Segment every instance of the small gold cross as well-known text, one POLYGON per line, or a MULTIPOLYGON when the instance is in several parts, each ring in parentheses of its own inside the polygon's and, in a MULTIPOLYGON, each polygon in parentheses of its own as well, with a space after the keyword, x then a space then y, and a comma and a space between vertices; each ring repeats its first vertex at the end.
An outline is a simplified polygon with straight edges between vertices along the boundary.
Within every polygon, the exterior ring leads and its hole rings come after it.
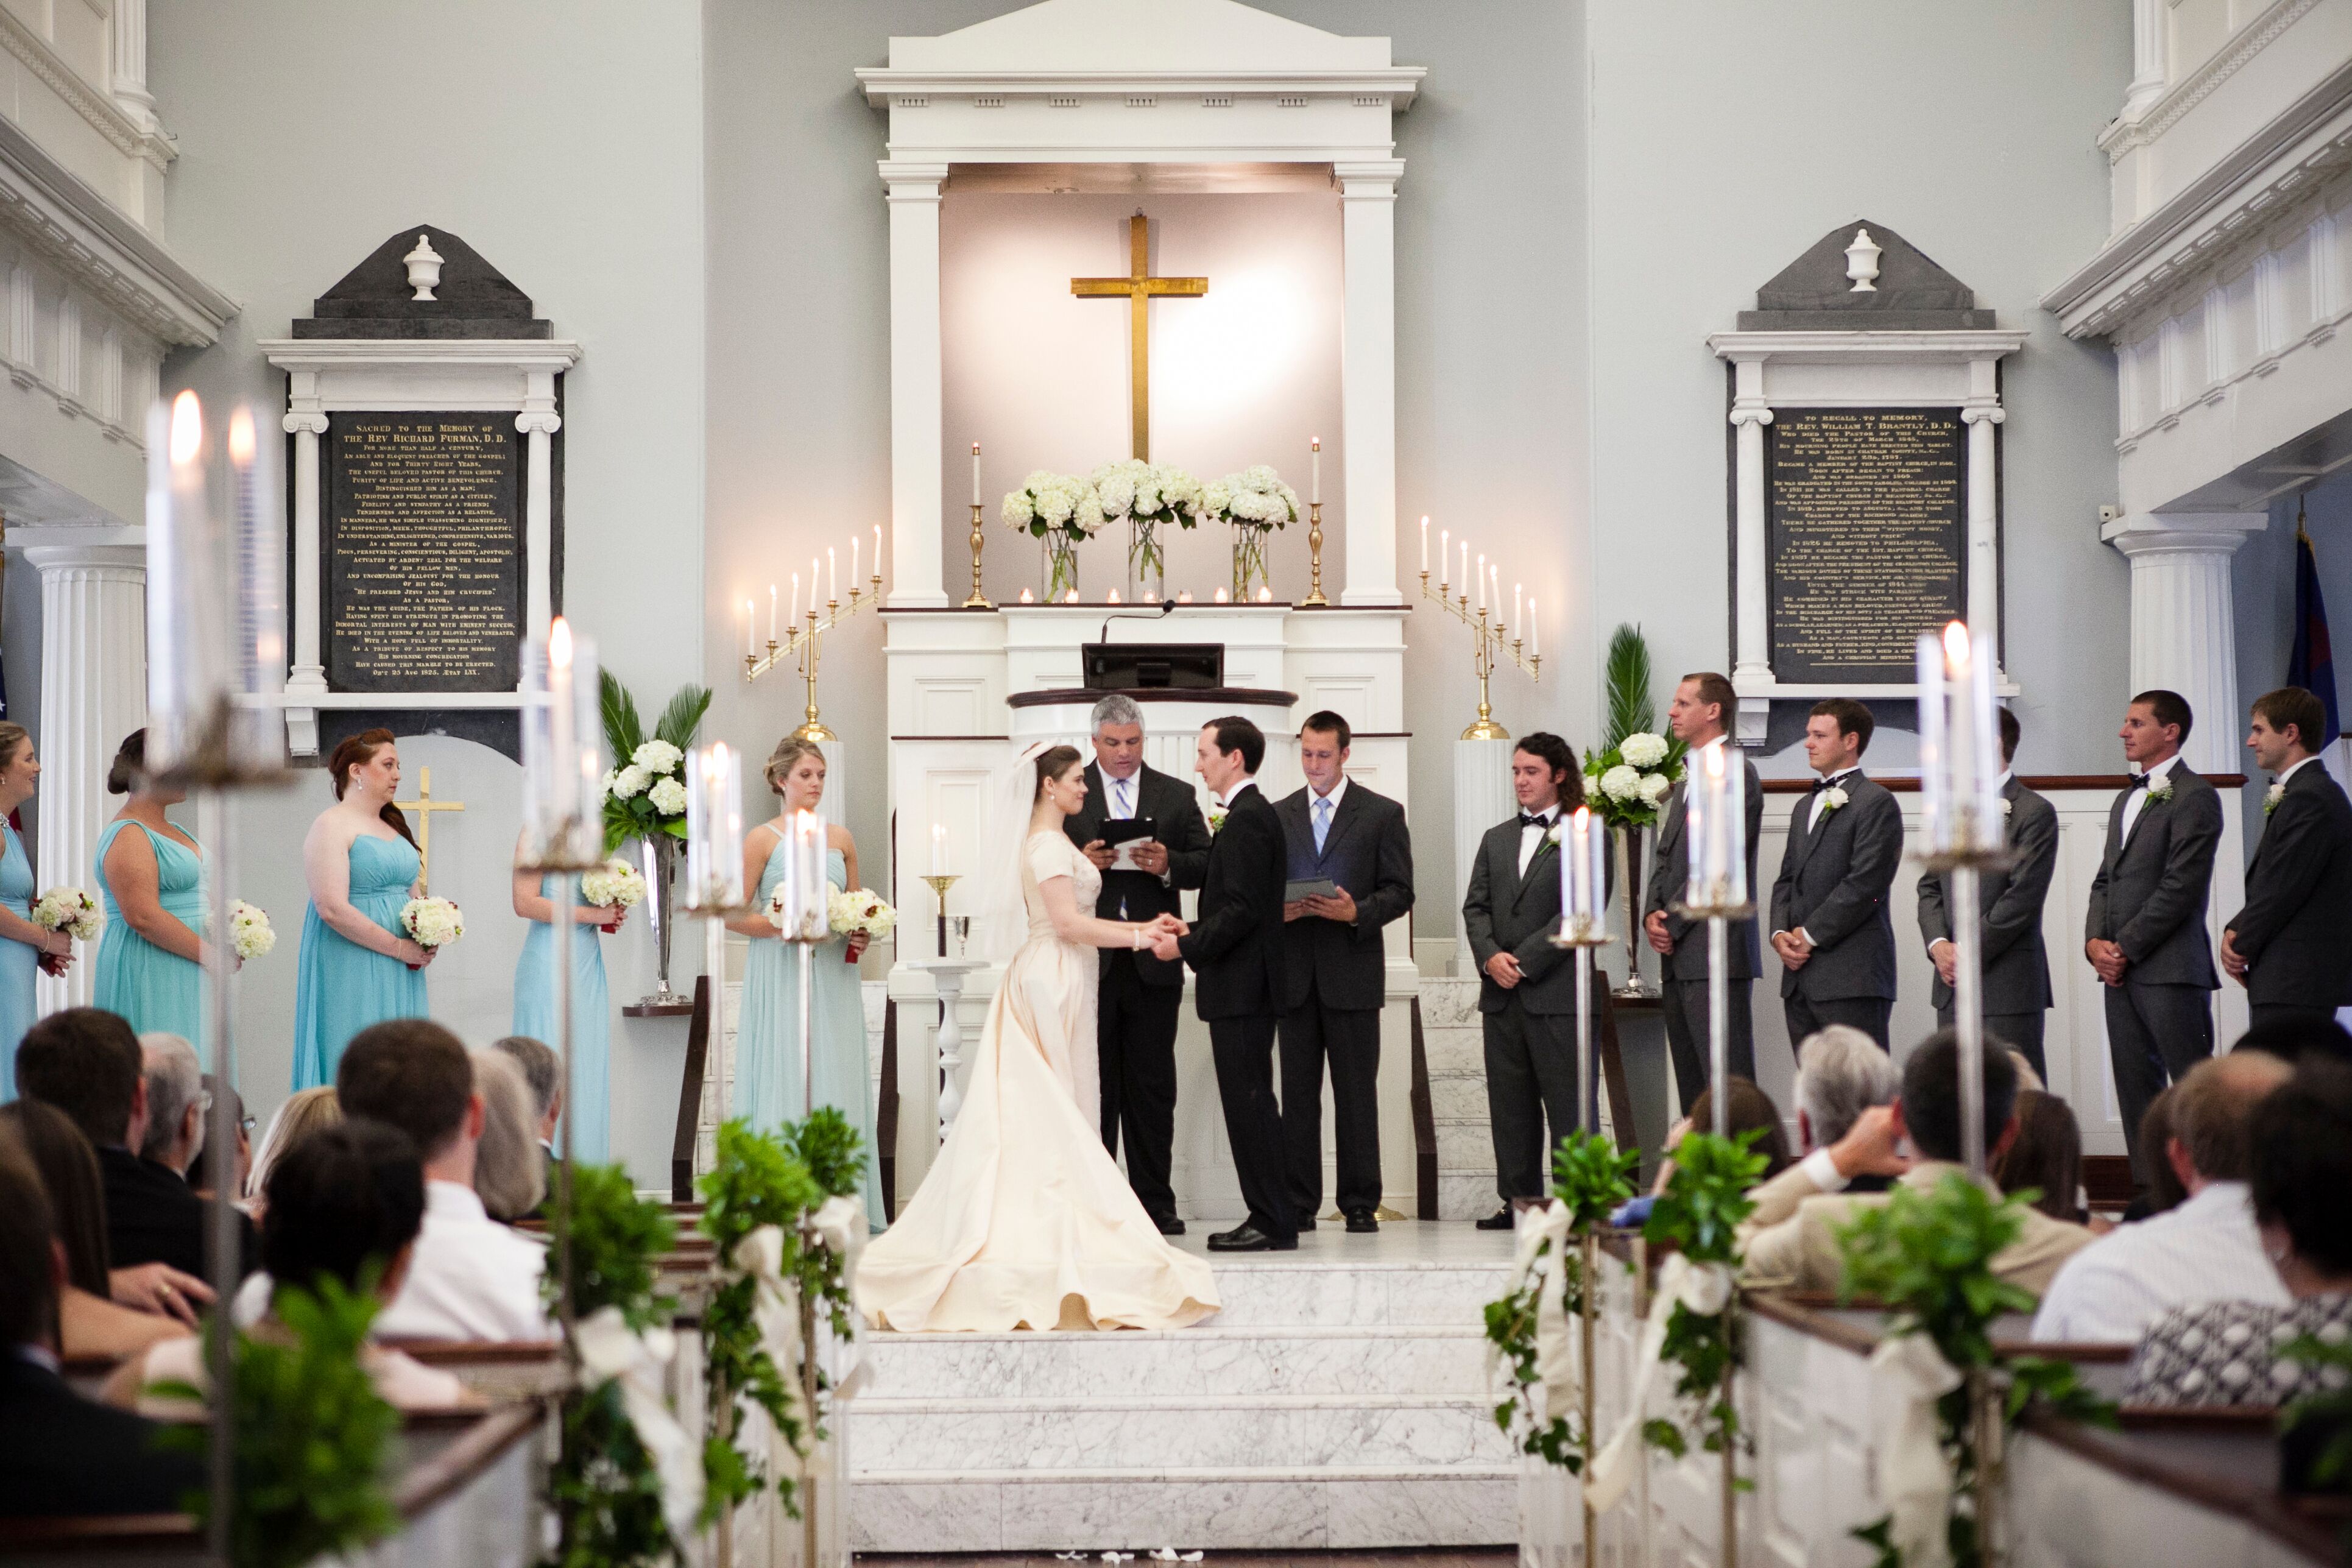
POLYGON ((465 803, 433 800, 430 794, 430 767, 420 767, 418 778, 418 798, 411 801, 395 801, 394 805, 404 811, 416 813, 418 819, 418 845, 420 856, 419 890, 422 895, 429 892, 431 820, 435 812, 464 812, 465 803))

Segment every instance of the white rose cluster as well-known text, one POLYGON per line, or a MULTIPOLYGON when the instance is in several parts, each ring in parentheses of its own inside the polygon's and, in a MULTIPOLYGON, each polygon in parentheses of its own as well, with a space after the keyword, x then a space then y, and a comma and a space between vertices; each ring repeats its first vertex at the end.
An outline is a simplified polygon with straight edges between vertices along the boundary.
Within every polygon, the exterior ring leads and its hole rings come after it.
POLYGON ((896 910, 870 889, 830 891, 828 898, 828 915, 831 931, 842 934, 864 934, 875 941, 887 935, 895 926, 896 910))
POLYGON ((276 938, 273 927, 266 911, 244 900, 232 900, 230 922, 234 949, 238 959, 249 960, 266 955, 274 948, 276 938))
POLYGON ((48 931, 66 931, 78 940, 88 942, 97 937, 105 923, 101 908, 89 893, 78 886, 61 885, 43 893, 31 910, 31 922, 48 931))
POLYGON ((1006 494, 1001 508, 1001 520, 1013 530, 1040 535, 1057 531, 1076 537, 1091 538, 1104 523, 1104 509, 1093 485, 1075 476, 1037 469, 1025 478, 1021 488, 1006 494))
POLYGON ((461 910, 454 901, 436 897, 408 900, 401 912, 401 922, 407 934, 422 947, 435 950, 454 942, 462 936, 465 929, 461 910))

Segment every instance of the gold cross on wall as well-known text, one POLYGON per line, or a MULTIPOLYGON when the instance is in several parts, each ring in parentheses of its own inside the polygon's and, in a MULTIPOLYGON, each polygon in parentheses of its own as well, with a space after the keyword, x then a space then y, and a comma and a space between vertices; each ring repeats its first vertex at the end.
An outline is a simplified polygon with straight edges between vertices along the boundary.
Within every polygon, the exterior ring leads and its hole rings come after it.
POLYGON ((418 772, 418 799, 408 801, 394 800, 394 805, 404 811, 416 813, 418 819, 418 845, 420 855, 420 869, 418 883, 420 893, 429 893, 431 820, 435 812, 463 812, 466 808, 464 803, 432 800, 430 793, 430 768, 423 767, 418 772))
POLYGON ((1076 278, 1070 280, 1074 295, 1081 297, 1127 297, 1130 305, 1131 436, 1132 458, 1148 462, 1150 457, 1149 394, 1149 300, 1155 296, 1199 297, 1206 294, 1209 281, 1204 278, 1156 278, 1149 275, 1148 248, 1148 220, 1140 211, 1129 219, 1131 273, 1126 278, 1076 278))

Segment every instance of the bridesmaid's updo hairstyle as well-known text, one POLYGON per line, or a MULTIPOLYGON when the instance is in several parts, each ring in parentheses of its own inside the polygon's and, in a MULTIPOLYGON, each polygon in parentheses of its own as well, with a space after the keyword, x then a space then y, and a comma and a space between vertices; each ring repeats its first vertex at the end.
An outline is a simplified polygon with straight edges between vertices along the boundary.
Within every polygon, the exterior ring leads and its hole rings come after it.
POLYGON ((134 792, 141 786, 144 773, 145 731, 143 727, 130 733, 121 742, 110 765, 107 780, 107 790, 110 795, 127 795, 134 792))
POLYGON ((772 793, 781 797, 783 794, 783 782, 803 756, 814 759, 822 769, 826 764, 821 749, 815 742, 796 736, 788 736, 778 743, 764 765, 764 776, 772 793))
MULTIPOLYGON (((344 797, 352 770, 371 761, 379 750, 395 743, 395 736, 389 729, 374 728, 349 737, 339 743, 331 755, 329 764, 333 792, 338 802, 344 797)), ((416 841, 401 810, 388 801, 380 809, 379 816, 415 847, 416 841)))
POLYGON ((1041 795, 1046 783, 1056 778, 1071 765, 1079 760, 1080 754, 1076 748, 1068 745, 1057 745, 1042 752, 1035 760, 1036 775, 1034 799, 1041 795))
POLYGON ((16 761, 20 750, 30 742, 30 732, 23 726, 10 721, 0 721, 0 771, 4 771, 16 761))

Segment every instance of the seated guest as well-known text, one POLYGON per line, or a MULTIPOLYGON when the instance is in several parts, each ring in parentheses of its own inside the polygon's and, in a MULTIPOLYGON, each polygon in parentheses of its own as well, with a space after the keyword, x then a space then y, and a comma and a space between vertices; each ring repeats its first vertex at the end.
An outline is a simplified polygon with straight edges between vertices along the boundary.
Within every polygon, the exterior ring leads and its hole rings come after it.
POLYGON ((253 1158, 245 1190, 247 1208, 257 1225, 264 1220, 266 1182, 272 1167, 283 1154, 312 1131, 341 1122, 342 1115, 333 1086, 320 1085, 296 1091, 278 1107, 253 1158))
MULTIPOLYGON (((2122 1215, 2126 1223, 2137 1222, 2179 1207, 2189 1196, 2175 1167, 2168 1159, 2151 1159, 2148 1163, 2149 1184, 2135 1194, 2122 1215)), ((2174 1135, 2172 1115, 2176 1085, 2168 1085, 2149 1104, 2140 1121, 2137 1147, 2152 1151, 2166 1150, 2174 1135)))
MULTIPOLYGON (((1958 1037, 1948 1030, 1933 1035, 1916 1050, 1903 1068, 1902 1090, 1874 1135, 1882 1138, 1908 1137, 1917 1157, 1899 1177, 1901 1184, 1924 1193, 1948 1176, 1962 1173, 1958 1037)), ((1884 1205, 1887 1194, 1838 1193, 1805 1197, 1788 1219, 1757 1229, 1748 1237, 1741 1282, 1752 1288, 1831 1290, 1839 1287, 1844 1271, 1838 1235, 1864 1206, 1884 1205)), ((2028 1209, 2021 1236, 1993 1259, 1993 1273, 2039 1296, 2063 1260, 2092 1239, 2087 1229, 2028 1209)), ((1994 1164, 2017 1135, 2017 1072, 2009 1053, 1995 1049, 1984 1053, 1982 1089, 1988 1165, 1994 1164)), ((1842 1143, 1853 1142, 1872 1118, 1867 1115, 1842 1143)))
POLYGON ((0 1129, 15 1134, 40 1180, 50 1205, 53 1231, 66 1256, 66 1275, 58 1298, 59 1336, 62 1356, 121 1358, 158 1341, 187 1334, 190 1327, 177 1316, 130 1309, 111 1300, 101 1179, 96 1155, 79 1128, 62 1111, 36 1100, 20 1100, 0 1107, 0 1129))
POLYGON ((374 1024, 351 1037, 337 1070, 336 1096, 345 1117, 382 1120, 407 1134, 423 1157, 426 1210, 407 1277, 375 1329, 392 1339, 508 1341, 545 1340, 555 1334, 539 1299, 545 1246, 490 1218, 473 1185, 486 1112, 466 1047, 447 1029, 425 1018, 403 1018, 374 1024))
POLYGON ((474 1187, 490 1218, 510 1225, 533 1215, 546 1194, 546 1165, 537 1137, 538 1117, 521 1069, 510 1057, 495 1049, 471 1052, 476 1090, 485 1106, 483 1131, 478 1152, 474 1187))
POLYGON ((2084 1216, 2081 1202, 2082 1139, 2076 1118, 2064 1100, 2040 1089, 2021 1088, 2017 1104, 2018 1134, 1990 1173, 2005 1195, 2032 1193, 2032 1205, 2053 1218, 2079 1223, 2084 1216))
MULTIPOLYGON (((1749 1080, 1735 1076, 1728 1079, 1730 1107, 1726 1129, 1733 1138, 1750 1131, 1760 1133, 1749 1148, 1767 1156, 1767 1179, 1779 1174, 1792 1163, 1785 1131, 1776 1106, 1768 1095, 1749 1080)), ((1675 1123, 1666 1139, 1666 1157, 1660 1162, 1650 1194, 1629 1201, 1612 1214, 1610 1223, 1622 1228, 1645 1224, 1658 1194, 1664 1193, 1675 1169, 1672 1153, 1691 1131, 1713 1131, 1713 1102, 1711 1088, 1701 1091, 1692 1103, 1691 1115, 1675 1123)))
POLYGON ((562 1110, 562 1063, 555 1050, 531 1037, 508 1036, 493 1042, 491 1049, 508 1054, 521 1069, 531 1093, 539 1121, 538 1140, 547 1166, 546 1182, 551 1194, 554 1185, 554 1168, 561 1157, 554 1141, 562 1110))
POLYGON ((43 1184, 12 1134, 0 1133, 0 1518, 167 1513, 178 1510, 186 1494, 205 1485, 205 1466, 199 1458, 156 1452, 153 1423, 77 1396, 61 1376, 54 1325, 68 1266, 43 1184))
MULTIPOLYGON (((96 1149, 104 1182, 110 1258, 116 1270, 159 1262, 185 1276, 206 1278, 206 1210, 176 1168, 132 1152, 146 1146, 152 1121, 151 1091, 175 1081, 163 1073, 151 1085, 139 1040, 124 1019, 100 1009, 81 1007, 49 1015, 28 1028, 17 1050, 17 1079, 22 1094, 54 1106, 73 1119, 96 1149)), ((240 1215, 241 1266, 251 1258, 251 1226, 240 1215)), ((165 1106, 165 1125, 177 1128, 186 1118, 184 1101, 165 1106)))
POLYGON ((203 1084, 202 1068, 192 1045, 182 1036, 163 1032, 151 1032, 138 1036, 149 1111, 145 1135, 138 1150, 142 1160, 164 1165, 185 1182, 188 1170, 202 1149, 206 1137, 209 1100, 203 1084))
POLYGON ((2352 1068, 2326 1058, 2305 1058, 2288 1080, 2260 1100, 2248 1123, 2251 1203, 2263 1251, 2292 1304, 2253 1300, 2213 1300, 2168 1311, 2146 1330, 2133 1356, 2125 1400, 2132 1404, 2207 1406, 2273 1406, 2342 1385, 2342 1372, 2278 1358, 2277 1351, 2302 1334, 2340 1342, 2352 1329, 2352 1208, 2344 1199, 2352 1187, 2352 1068))
MULTIPOLYGON (((394 1299, 408 1272, 425 1211, 425 1182, 414 1146, 403 1133, 380 1123, 356 1119, 315 1133, 280 1160, 271 1173, 268 1217, 261 1231, 262 1279, 268 1280, 274 1310, 248 1331, 263 1337, 284 1332, 273 1317, 277 1292, 291 1288, 315 1289, 320 1279, 331 1278, 350 1291, 371 1287, 381 1302, 394 1299)), ((162 1419, 198 1419, 203 1410, 152 1390, 154 1384, 178 1383, 206 1390, 209 1379, 201 1342, 192 1337, 156 1346, 115 1369, 101 1395, 110 1404, 162 1419)), ((361 1355, 379 1394, 400 1410, 440 1409, 482 1403, 454 1374, 425 1366, 395 1350, 369 1345, 361 1355)))
POLYGON ((2265 1052, 2241 1048, 2200 1063, 2168 1090, 2170 1132, 2159 1142, 2145 1142, 2154 1172, 2169 1175, 2189 1194, 2183 1204, 2144 1221, 2122 1226, 2075 1255, 2056 1275, 2034 1319, 2033 1338, 2043 1342, 2131 1342, 2167 1311, 2216 1300, 2245 1300, 2283 1309, 2290 1303, 2257 1235, 2248 1181, 2254 1158, 2252 1126, 2258 1106, 2293 1075, 2289 1065, 2265 1052))
MULTIPOLYGON (((227 1089, 236 1134, 235 1160, 231 1190, 241 1205, 252 1162, 252 1120, 236 1089, 227 1089)), ((207 1142, 198 1152, 184 1174, 192 1189, 207 1201, 212 1196, 215 1185, 213 1151, 207 1142)), ((219 1092, 215 1076, 208 1073, 202 1076, 203 1089, 207 1098, 219 1092)))
POLYGON ((1825 1193, 1885 1191, 1909 1163, 1898 1153, 1899 1135, 1889 1135, 1890 1116, 1886 1110, 1897 1097, 1901 1079, 1890 1056, 1866 1033, 1851 1026, 1831 1025, 1806 1037, 1798 1053, 1798 1131, 1804 1156, 1750 1190, 1757 1207, 1743 1227, 1743 1236, 1789 1218, 1804 1198, 1825 1193), (1847 1141, 1867 1116, 1871 1123, 1861 1138, 1847 1141), (1841 1156, 1853 1167, 1840 1167, 1841 1156))

